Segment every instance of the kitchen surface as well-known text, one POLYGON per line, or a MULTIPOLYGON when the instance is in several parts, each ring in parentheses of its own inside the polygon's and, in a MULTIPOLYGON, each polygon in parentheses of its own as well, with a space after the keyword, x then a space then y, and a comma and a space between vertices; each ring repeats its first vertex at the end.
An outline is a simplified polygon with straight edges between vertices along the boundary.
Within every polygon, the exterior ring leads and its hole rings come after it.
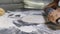
POLYGON ((6 12, 4 15, 0 17, 1 21, 0 19, 0 33, 3 34, 57 34, 58 33, 59 34, 60 32, 59 33, 60 30, 53 30, 49 28, 48 27, 45 23, 46 22, 44 16, 43 17, 44 11, 42 10, 29 10, 23 11, 19 10, 15 10, 15 13, 13 10, 12 12, 10 11, 6 12))
MULTIPOLYGON (((60 29, 55 29, 55 27, 54 24, 50 24, 48 23, 48 24, 46 24, 48 22, 45 13, 43 9, 47 5, 47 3, 49 4, 50 2, 53 2, 49 0, 49 3, 48 3, 48 0, 46 0, 46 1, 45 0, 38 0, 37 3, 36 0, 24 0, 25 3, 26 5, 24 5, 25 8, 23 8, 23 4, 22 4, 22 1, 20 2, 20 0, 7 0, 4 2, 4 0, 0 0, 1 2, 0 3, 0 7, 3 8, 5 10, 5 14, 3 14, 2 16, 0 16, 0 34, 60 34, 60 29), (49 25, 52 25, 53 27, 49 27, 49 25), (45 1, 46 4, 45 5, 43 1, 45 1), (28 3, 28 2, 30 2, 28 3), (34 3, 36 3, 34 4, 34 3), (38 8, 38 7, 40 7, 38 8), (34 8, 36 8, 34 9, 34 8), (40 1, 40 2, 39 1, 40 1), (42 2, 41 1, 42 1, 42 2), (40 3, 41 2, 41 3, 40 3), (47 3, 46 3, 47 2, 47 3), (36 4, 37 4, 37 5, 36 4), (23 9, 22 8, 23 8, 23 9), (51 29, 52 28, 52 29, 51 29)), ((60 3, 60 2, 59 2, 60 3)))

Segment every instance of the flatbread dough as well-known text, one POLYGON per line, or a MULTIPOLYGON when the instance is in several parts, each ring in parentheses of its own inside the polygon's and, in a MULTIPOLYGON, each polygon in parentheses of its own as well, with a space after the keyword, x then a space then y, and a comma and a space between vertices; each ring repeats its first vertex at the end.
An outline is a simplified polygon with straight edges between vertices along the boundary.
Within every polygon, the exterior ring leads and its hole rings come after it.
POLYGON ((29 15, 24 17, 23 16, 22 21, 29 23, 39 23, 37 24, 41 23, 45 23, 44 17, 41 15, 29 15))

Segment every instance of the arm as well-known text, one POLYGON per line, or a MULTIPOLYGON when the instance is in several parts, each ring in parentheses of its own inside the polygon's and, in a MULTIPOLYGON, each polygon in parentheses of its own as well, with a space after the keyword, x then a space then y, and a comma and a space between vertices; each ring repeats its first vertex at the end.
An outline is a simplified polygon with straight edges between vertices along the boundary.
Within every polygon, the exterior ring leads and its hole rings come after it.
POLYGON ((59 0, 54 0, 53 2, 46 6, 48 7, 51 8, 49 7, 56 9, 58 6, 59 0))
POLYGON ((58 6, 59 0, 54 0, 53 2, 49 4, 45 7, 44 12, 47 8, 51 8, 56 9, 58 6))
POLYGON ((48 15, 48 12, 53 11, 55 9, 57 9, 59 1, 60 0, 54 0, 53 2, 47 5, 44 9, 44 10, 48 15))

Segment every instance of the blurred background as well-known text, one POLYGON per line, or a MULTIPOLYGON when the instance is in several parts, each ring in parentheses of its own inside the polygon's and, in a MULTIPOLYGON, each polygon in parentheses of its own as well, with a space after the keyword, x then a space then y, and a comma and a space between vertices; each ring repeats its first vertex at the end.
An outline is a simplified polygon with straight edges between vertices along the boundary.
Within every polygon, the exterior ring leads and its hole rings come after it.
POLYGON ((47 5, 53 1, 54 0, 24 0, 25 6, 24 4, 25 8, 27 8, 38 9, 42 9, 47 5))
POLYGON ((24 8, 37 9, 42 9, 47 5, 53 1, 54 0, 0 0, 0 7, 1 7, 8 10, 13 10, 17 9, 24 8))
POLYGON ((0 0, 0 7, 8 10, 12 10, 22 8, 23 6, 22 1, 24 0, 0 0))

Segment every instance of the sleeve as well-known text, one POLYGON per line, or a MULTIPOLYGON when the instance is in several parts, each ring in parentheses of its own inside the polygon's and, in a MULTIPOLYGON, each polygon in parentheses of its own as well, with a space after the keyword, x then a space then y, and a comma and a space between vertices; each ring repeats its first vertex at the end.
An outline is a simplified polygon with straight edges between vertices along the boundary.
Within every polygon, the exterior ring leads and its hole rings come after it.
POLYGON ((46 11, 47 14, 53 11, 55 9, 51 8, 47 8, 46 11))

